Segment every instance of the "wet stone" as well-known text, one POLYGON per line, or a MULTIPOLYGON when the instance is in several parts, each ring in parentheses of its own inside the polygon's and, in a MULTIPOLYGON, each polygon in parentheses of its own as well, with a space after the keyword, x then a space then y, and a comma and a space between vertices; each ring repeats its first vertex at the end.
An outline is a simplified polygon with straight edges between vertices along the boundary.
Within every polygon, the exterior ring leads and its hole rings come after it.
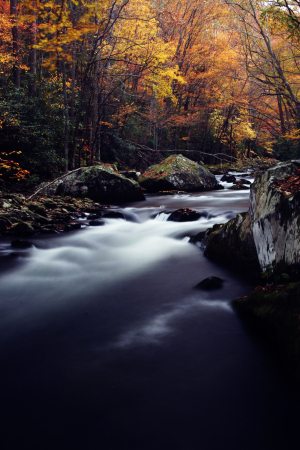
POLYGON ((110 211, 106 213, 103 216, 103 218, 107 218, 120 219, 125 219, 124 215, 123 214, 123 213, 116 211, 110 211))
POLYGON ((95 220, 91 220, 89 223, 89 225, 94 226, 102 226, 106 223, 105 222, 101 220, 97 220, 97 219, 95 220))
POLYGON ((232 183, 236 181, 236 177, 233 175, 225 174, 221 179, 221 181, 229 182, 233 182, 232 183))
POLYGON ((221 288, 223 284, 223 280, 221 278, 213 276, 212 276, 203 280, 198 284, 194 287, 197 289, 210 290, 219 289, 221 288))
POLYGON ((179 209, 173 212, 167 220, 169 221, 180 222, 184 222, 195 221, 202 217, 207 217, 207 213, 205 212, 200 212, 193 210, 189 208, 182 208, 184 209, 179 209))
POLYGON ((29 248, 30 248, 34 245, 32 243, 26 240, 17 239, 13 239, 11 243, 11 247, 16 248, 24 249, 29 248))

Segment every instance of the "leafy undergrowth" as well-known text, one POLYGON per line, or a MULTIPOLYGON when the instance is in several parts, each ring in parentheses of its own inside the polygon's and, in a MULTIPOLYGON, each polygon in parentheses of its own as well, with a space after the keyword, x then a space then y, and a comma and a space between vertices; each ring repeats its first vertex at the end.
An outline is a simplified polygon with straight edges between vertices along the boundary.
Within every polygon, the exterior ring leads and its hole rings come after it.
POLYGON ((284 193, 282 194, 286 196, 289 195, 294 194, 299 191, 300 187, 300 168, 296 173, 295 175, 291 175, 283 179, 277 180, 275 183, 276 188, 280 191, 284 193))
POLYGON ((233 307, 240 315, 244 319, 255 328, 259 328, 263 331, 272 329, 272 333, 267 334, 269 339, 271 336, 272 346, 277 346, 282 358, 285 367, 292 376, 295 381, 298 394, 300 394, 300 281, 284 284, 276 284, 266 285, 265 287, 259 286, 247 297, 241 297, 232 302, 233 307))
POLYGON ((242 172, 250 169, 250 170, 254 171, 259 170, 266 170, 270 167, 274 166, 278 161, 273 158, 262 157, 258 157, 254 159, 248 159, 240 160, 235 162, 218 164, 214 165, 204 165, 207 169, 212 170, 216 170, 225 173, 229 171, 237 171, 242 172))

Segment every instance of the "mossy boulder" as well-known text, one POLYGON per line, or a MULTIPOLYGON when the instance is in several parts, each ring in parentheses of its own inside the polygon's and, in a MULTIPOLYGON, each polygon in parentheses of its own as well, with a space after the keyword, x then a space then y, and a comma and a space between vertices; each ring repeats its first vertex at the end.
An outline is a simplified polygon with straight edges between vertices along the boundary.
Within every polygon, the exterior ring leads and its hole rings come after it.
POLYGON ((42 193, 50 195, 59 195, 84 198, 87 198, 100 203, 119 203, 145 200, 144 195, 138 183, 118 173, 112 166, 103 164, 78 170, 71 173, 63 178, 52 184, 49 193, 46 186, 42 193))
POLYGON ((28 209, 31 211, 35 212, 35 213, 40 215, 41 216, 47 217, 47 212, 45 206, 42 204, 38 202, 29 202, 27 205, 28 209))
POLYGON ((218 185, 217 181, 214 175, 208 170, 197 163, 181 155, 172 155, 160 163, 150 168, 139 177, 139 182, 141 186, 150 192, 168 191, 172 190, 195 191, 212 190, 218 185))

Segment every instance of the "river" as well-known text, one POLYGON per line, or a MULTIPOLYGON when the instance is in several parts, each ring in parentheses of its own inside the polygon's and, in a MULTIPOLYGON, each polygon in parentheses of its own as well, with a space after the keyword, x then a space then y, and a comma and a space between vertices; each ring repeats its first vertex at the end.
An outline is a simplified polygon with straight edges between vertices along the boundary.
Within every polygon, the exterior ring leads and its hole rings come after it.
POLYGON ((164 450, 266 450, 299 448, 297 425, 299 421, 299 406, 294 401, 283 376, 264 347, 245 327, 230 306, 231 299, 250 293, 254 286, 246 277, 213 263, 203 256, 202 250, 189 242, 189 237, 217 223, 223 222, 248 209, 249 191, 226 190, 168 196, 148 196, 147 200, 121 207, 127 219, 106 219, 104 227, 93 227, 52 238, 37 237, 33 240, 36 247, 19 257, 11 258, 8 239, 1 242, 2 266, 14 262, 0 277, 0 354, 1 428, 1 449, 164 450), (185 206, 209 214, 197 222, 177 223, 167 221, 168 212, 185 206), (201 280, 213 274, 225 280, 222 289, 207 292, 193 289, 201 280))

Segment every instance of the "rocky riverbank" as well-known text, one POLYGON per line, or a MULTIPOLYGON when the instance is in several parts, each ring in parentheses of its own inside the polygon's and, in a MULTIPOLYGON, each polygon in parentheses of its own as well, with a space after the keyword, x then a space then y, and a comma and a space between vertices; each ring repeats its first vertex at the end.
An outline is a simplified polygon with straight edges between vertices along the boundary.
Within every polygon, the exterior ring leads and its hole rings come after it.
POLYGON ((49 198, 45 196, 41 196, 28 200, 23 196, 18 194, 4 193, 0 193, 0 232, 2 236, 9 236, 26 237, 31 236, 37 233, 48 234, 52 234, 65 231, 66 232, 81 228, 82 218, 87 218, 87 212, 89 215, 89 222, 94 221, 94 225, 102 224, 101 218, 111 214, 117 214, 117 212, 110 211, 110 205, 102 205, 87 198, 77 199, 68 196, 64 197, 57 196, 49 198))
POLYGON ((278 348, 281 354, 285 365, 296 381, 298 393, 300 392, 300 251, 300 161, 291 161, 277 164, 256 177, 255 181, 251 186, 249 211, 242 214, 238 214, 235 218, 224 224, 217 225, 195 236, 194 241, 199 241, 204 249, 205 255, 223 264, 231 265, 249 275, 261 277, 260 284, 264 282, 264 286, 258 286, 251 295, 233 301, 233 306, 245 321, 251 324, 254 329, 261 329, 274 346, 278 348))

